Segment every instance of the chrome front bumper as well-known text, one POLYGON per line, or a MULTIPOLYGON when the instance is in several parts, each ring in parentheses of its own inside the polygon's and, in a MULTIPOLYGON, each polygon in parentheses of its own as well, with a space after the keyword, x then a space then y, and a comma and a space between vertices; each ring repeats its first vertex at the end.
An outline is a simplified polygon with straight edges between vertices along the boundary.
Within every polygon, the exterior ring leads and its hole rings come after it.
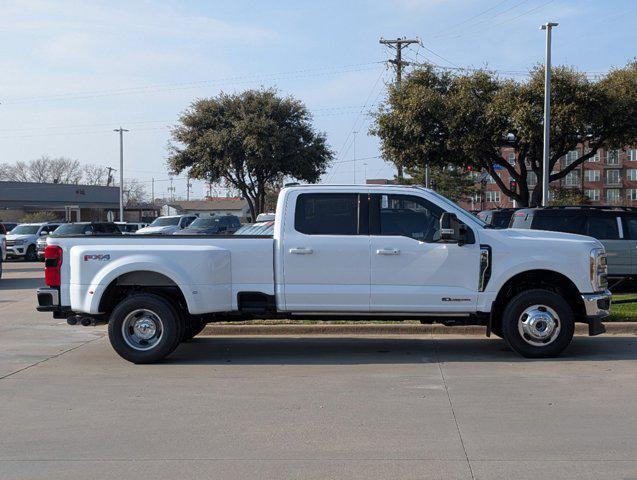
POLYGON ((600 319, 610 315, 611 297, 611 292, 608 290, 607 291, 590 294, 581 294, 585 306, 586 314, 587 318, 595 318, 600 319))

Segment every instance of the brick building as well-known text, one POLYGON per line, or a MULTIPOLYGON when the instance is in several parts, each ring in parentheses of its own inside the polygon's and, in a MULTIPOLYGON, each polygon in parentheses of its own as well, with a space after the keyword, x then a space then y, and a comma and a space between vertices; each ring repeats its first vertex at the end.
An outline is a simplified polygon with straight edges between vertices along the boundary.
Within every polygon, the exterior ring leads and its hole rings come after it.
MULTIPOLYGON (((606 150, 600 149, 594 157, 581 164, 559 181, 551 182, 551 187, 561 187, 582 189, 592 205, 624 205, 637 207, 637 146, 614 150, 606 150)), ((486 188, 484 205, 485 209, 513 207, 513 201, 501 191, 493 179, 489 178, 486 188)), ((556 166, 558 170, 570 164, 582 155, 584 146, 580 145, 577 149, 570 152, 560 160, 556 166)), ((470 210, 479 210, 481 206, 481 196, 477 193, 471 200, 462 203, 463 207, 470 210)), ((515 166, 515 152, 511 149, 503 149, 503 157, 515 166)), ((510 175, 506 169, 502 168, 496 171, 506 185, 509 185, 510 175)), ((528 172, 528 185, 531 190, 537 183, 535 172, 528 172)))

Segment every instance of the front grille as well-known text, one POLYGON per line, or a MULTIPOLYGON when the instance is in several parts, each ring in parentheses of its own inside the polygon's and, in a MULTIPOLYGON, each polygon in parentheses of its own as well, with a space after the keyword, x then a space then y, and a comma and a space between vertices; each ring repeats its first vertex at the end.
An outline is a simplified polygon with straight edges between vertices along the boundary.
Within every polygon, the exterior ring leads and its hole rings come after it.
POLYGON ((15 245, 15 241, 13 240, 6 240, 6 245, 9 246, 13 246, 15 245))

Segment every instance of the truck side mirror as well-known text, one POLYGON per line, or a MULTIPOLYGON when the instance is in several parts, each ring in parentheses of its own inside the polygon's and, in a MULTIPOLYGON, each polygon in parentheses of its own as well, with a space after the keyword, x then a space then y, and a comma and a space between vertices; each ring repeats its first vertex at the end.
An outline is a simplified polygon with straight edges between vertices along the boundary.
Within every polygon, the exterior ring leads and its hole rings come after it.
POLYGON ((441 240, 443 241, 456 243, 461 246, 467 243, 468 229, 464 224, 459 221, 455 213, 448 212, 444 212, 440 219, 440 226, 441 240))

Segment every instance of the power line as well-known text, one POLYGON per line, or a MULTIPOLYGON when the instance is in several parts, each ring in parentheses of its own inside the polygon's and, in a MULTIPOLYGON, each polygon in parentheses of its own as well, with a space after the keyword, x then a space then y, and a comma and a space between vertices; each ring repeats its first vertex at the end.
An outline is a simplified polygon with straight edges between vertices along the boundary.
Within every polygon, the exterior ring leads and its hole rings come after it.
MULTIPOLYGON (((377 86, 383 77, 384 71, 381 71, 379 75, 373 85, 365 101, 353 123, 353 124, 346 137, 339 151, 340 152, 339 159, 342 160, 349 150, 349 147, 351 147, 351 142, 346 151, 344 150, 357 126, 359 120, 363 112, 375 91, 377 86)), ((328 183, 334 175, 338 167, 333 169, 332 170, 326 179, 326 183, 328 183)), ((337 165, 342 162, 338 161, 333 163, 337 165)))
POLYGON ((167 91, 173 91, 219 85, 226 83, 238 84, 243 83, 251 83, 258 80, 270 81, 323 76, 360 71, 371 70, 384 62, 377 61, 333 67, 333 66, 266 74, 256 74, 223 78, 211 80, 204 80, 188 82, 182 82, 145 86, 77 92, 70 92, 59 94, 24 97, 20 97, 3 101, 3 105, 30 103, 46 101, 52 101, 95 98, 109 96, 152 93, 167 91))
POLYGON ((454 30, 463 25, 474 19, 479 17, 486 13, 487 13, 495 9, 499 6, 507 2, 509 0, 502 0, 495 5, 480 12, 456 24, 446 28, 433 33, 432 37, 435 37, 443 32, 449 32, 450 30, 454 30))
MULTIPOLYGON (((474 23, 470 28, 476 27, 481 25, 486 24, 491 21, 495 18, 500 16, 528 2, 530 0, 522 0, 508 8, 497 13, 486 19, 484 19, 474 23)), ((442 33, 438 34, 432 36, 432 38, 441 38, 443 37, 454 36, 453 32, 448 34, 446 33, 442 33)))
MULTIPOLYGON (((489 25, 488 29, 492 29, 499 26, 510 23, 522 17, 532 13, 555 1, 556 0, 549 0, 545 2, 516 16, 506 19, 503 21, 495 24, 489 25)), ((454 38, 460 38, 468 34, 477 33, 483 29, 477 29, 471 31, 460 34, 453 37, 454 38)))

